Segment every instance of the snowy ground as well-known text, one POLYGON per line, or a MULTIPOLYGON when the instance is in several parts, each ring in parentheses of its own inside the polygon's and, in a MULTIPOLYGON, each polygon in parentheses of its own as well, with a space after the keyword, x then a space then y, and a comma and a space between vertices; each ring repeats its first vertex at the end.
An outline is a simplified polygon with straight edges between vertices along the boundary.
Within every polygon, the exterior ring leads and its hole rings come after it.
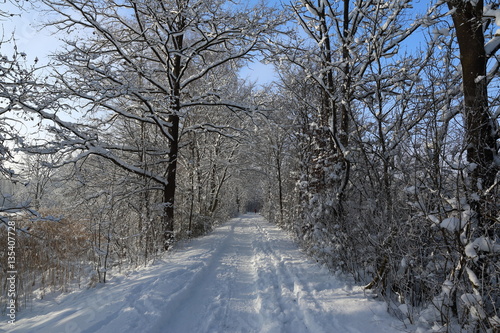
POLYGON ((33 308, 18 313, 18 320, 13 328, 4 321, 0 323, 0 331, 49 333, 68 332, 92 333, 97 332, 177 332, 181 333, 216 332, 284 332, 288 333, 325 332, 352 333, 400 332, 404 330, 403 324, 387 313, 385 304, 366 297, 360 287, 350 287, 344 282, 340 281, 303 254, 286 234, 257 215, 249 214, 230 221, 206 236, 189 242, 153 266, 139 270, 125 277, 116 278, 102 287, 61 295, 55 299, 34 301, 33 308))

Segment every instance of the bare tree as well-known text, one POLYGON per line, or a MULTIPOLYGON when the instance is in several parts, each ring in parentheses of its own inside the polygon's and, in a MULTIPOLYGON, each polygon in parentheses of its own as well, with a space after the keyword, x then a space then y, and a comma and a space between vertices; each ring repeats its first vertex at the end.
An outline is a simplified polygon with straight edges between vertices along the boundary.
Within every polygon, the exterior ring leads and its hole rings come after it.
MULTIPOLYGON (((19 99, 26 96, 25 85, 33 80, 33 75, 35 68, 26 63, 26 54, 18 50, 13 41, 0 41, 0 47, 8 46, 13 47, 13 55, 6 56, 4 49, 0 49, 0 177, 13 185, 22 183, 19 171, 15 166, 16 161, 15 157, 16 151, 23 143, 25 138, 19 129, 24 127, 24 122, 32 120, 33 116, 23 111, 18 105, 19 99)), ((21 209, 27 210, 30 206, 29 201, 19 202, 15 202, 12 197, 7 201, 2 190, 2 197, 0 204, 0 211, 8 211, 15 212, 21 209)), ((6 222, 2 216, 2 222, 6 222)))
POLYGON ((62 97, 50 107, 56 112, 49 111, 48 105, 36 105, 25 102, 24 107, 37 111, 43 118, 52 120, 55 124, 53 130, 57 137, 51 146, 54 150, 62 148, 80 159, 91 154, 96 154, 135 174, 149 178, 162 188, 164 212, 162 226, 166 249, 173 238, 176 178, 179 149, 179 137, 183 120, 192 108, 200 105, 223 106, 233 110, 247 110, 247 106, 225 99, 224 92, 217 89, 199 91, 196 87, 199 81, 221 66, 229 63, 235 65, 238 60, 250 57, 252 53, 262 47, 265 39, 281 21, 280 15, 269 15, 271 9, 262 5, 248 8, 224 1, 131 1, 121 2, 107 1, 101 2, 47 0, 46 5, 60 16, 51 24, 63 32, 78 32, 77 38, 67 40, 67 49, 57 55, 57 81, 51 93, 62 97), (146 155, 155 157, 155 172, 139 160, 129 160, 122 157, 122 152, 138 153, 136 148, 121 142, 112 142, 104 138, 110 132, 117 119, 145 124, 147 131, 154 130, 163 142, 153 149, 146 147, 146 155), (92 117, 93 123, 71 123, 60 116, 64 111, 73 113, 75 108, 85 112, 88 117, 92 117))

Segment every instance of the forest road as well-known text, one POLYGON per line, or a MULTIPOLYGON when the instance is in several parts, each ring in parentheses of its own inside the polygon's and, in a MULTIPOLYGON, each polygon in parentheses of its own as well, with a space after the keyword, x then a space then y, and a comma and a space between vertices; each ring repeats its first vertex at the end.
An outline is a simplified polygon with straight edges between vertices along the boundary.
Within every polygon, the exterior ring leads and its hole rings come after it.
MULTIPOLYGON (((321 267, 310 258, 300 251, 292 239, 283 231, 267 222, 262 216, 255 214, 247 214, 230 221, 217 229, 206 238, 213 240, 204 244, 204 266, 188 281, 189 287, 171 299, 163 312, 165 316, 157 322, 152 332, 316 332, 402 332, 398 328, 401 323, 397 322, 398 327, 390 327, 378 318, 386 316, 384 304, 366 299, 359 289, 355 290, 338 281, 329 271, 321 267)), ((184 250, 189 252, 195 250, 192 245, 184 250)), ((195 249, 199 250, 201 244, 197 244, 195 249)))
POLYGON ((218 227, 208 235, 179 245, 159 263, 117 280, 100 288, 70 295, 53 304, 40 307, 34 306, 32 313, 27 313, 19 321, 14 331, 23 332, 23 328, 31 328, 27 332, 77 332, 84 333, 107 332, 169 332, 173 333, 234 332, 250 332, 319 333, 324 332, 353 333, 400 332, 405 330, 402 323, 387 313, 385 304, 365 296, 361 287, 351 285, 335 276, 302 252, 287 233, 266 221, 262 216, 251 213, 233 219, 218 227))

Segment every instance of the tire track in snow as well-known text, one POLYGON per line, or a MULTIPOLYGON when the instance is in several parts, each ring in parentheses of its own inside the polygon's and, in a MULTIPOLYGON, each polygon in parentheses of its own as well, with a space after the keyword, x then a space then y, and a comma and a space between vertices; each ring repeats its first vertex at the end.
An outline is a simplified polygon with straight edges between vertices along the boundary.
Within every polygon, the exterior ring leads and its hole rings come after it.
POLYGON ((227 251, 228 245, 231 241, 234 233, 235 224, 221 227, 216 231, 222 235, 222 238, 212 250, 205 254, 205 259, 204 266, 199 270, 174 294, 164 302, 168 305, 163 308, 163 318, 157 322, 155 326, 151 331, 158 332, 167 327, 169 332, 209 332, 213 321, 217 320, 221 312, 224 312, 224 301, 228 293, 228 286, 222 284, 213 286, 214 282, 218 280, 217 274, 219 274, 221 263, 220 259, 227 251))
POLYGON ((298 332, 308 332, 307 328, 302 322, 302 318, 296 316, 301 313, 295 310, 295 317, 290 309, 296 307, 297 299, 288 295, 285 291, 286 287, 282 278, 278 273, 276 256, 271 250, 267 243, 267 239, 261 229, 255 226, 262 236, 263 240, 257 239, 252 242, 254 254, 253 263, 257 280, 258 305, 258 310, 264 314, 265 322, 263 328, 267 331, 284 331, 289 332, 293 328, 298 332))
POLYGON ((252 249, 251 242, 252 238, 248 231, 248 225, 241 220, 237 227, 237 231, 234 235, 231 245, 228 249, 229 253, 223 261, 225 265, 230 266, 233 274, 226 282, 230 285, 226 311, 225 315, 218 328, 217 332, 261 332, 262 318, 261 314, 255 310, 255 303, 257 298, 256 291, 255 278, 249 264, 252 259, 252 249))
POLYGON ((256 297, 254 280, 248 268, 248 262, 250 261, 251 245, 249 236, 246 231, 246 224, 240 219, 217 229, 215 232, 221 234, 222 239, 218 243, 214 250, 205 255, 206 265, 192 276, 183 288, 166 300, 167 305, 162 311, 165 315, 150 332, 158 332, 163 328, 167 328, 168 332, 260 332, 262 318, 253 305, 256 297))
MULTIPOLYGON (((279 231, 281 237, 272 237, 270 233, 277 232, 266 226, 272 227, 265 221, 259 221, 259 223, 254 223, 255 227, 262 236, 259 241, 255 242, 255 250, 258 261, 256 264, 258 270, 264 268, 268 273, 263 280, 261 285, 266 286, 266 278, 270 280, 271 284, 274 286, 275 300, 278 304, 284 320, 281 328, 281 332, 321 332, 342 331, 341 327, 331 322, 327 327, 320 325, 321 321, 314 317, 313 312, 320 313, 326 312, 319 302, 316 301, 308 284, 300 278, 301 274, 307 276, 306 272, 292 272, 291 266, 297 267, 300 261, 293 262, 289 265, 283 256, 283 252, 290 254, 290 251, 296 251, 300 253, 294 244, 290 241, 284 243, 282 231, 279 231)), ((291 256, 289 261, 294 261, 291 256)))

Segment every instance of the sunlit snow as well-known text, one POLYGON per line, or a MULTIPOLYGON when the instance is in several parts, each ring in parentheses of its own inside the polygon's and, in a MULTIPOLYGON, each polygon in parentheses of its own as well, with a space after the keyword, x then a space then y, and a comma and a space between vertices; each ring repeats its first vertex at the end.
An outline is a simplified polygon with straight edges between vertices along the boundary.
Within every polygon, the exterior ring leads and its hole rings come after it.
POLYGON ((19 313, 15 326, 0 327, 11 332, 82 332, 86 333, 107 332, 293 332, 301 333, 310 332, 401 332, 404 328, 402 323, 387 313, 385 303, 375 300, 360 287, 354 286, 334 276, 303 253, 288 235, 256 214, 248 214, 225 223, 207 236, 182 244, 154 265, 137 271, 127 276, 115 276, 111 282, 94 289, 83 290, 55 298, 34 301, 32 307, 19 313))

